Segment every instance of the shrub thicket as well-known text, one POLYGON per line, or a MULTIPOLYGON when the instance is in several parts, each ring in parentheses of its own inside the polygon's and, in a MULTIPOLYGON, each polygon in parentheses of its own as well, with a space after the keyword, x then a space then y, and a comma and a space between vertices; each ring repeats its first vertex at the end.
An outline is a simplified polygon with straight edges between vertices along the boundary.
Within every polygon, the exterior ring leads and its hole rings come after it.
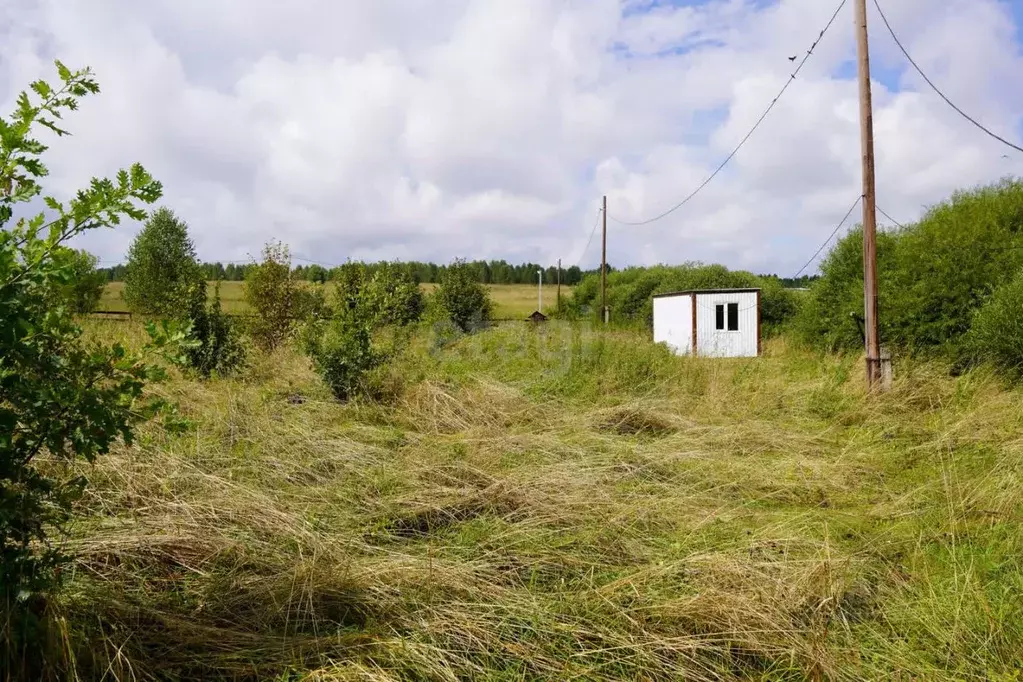
MULTIPOLYGON (((761 277, 745 271, 732 271, 723 266, 692 263, 680 266, 631 267, 607 274, 607 302, 610 309, 612 322, 650 324, 652 319, 652 295, 662 293, 701 289, 734 288, 761 288, 762 321, 765 333, 772 333, 789 321, 796 312, 797 301, 792 291, 784 288, 777 279, 761 277)), ((575 289, 567 307, 570 313, 577 316, 593 315, 598 320, 600 315, 600 275, 590 275, 575 289)))
POLYGON ((128 254, 123 295, 129 307, 136 312, 149 315, 177 316, 189 306, 191 293, 197 282, 202 280, 202 273, 196 260, 194 246, 188 235, 187 225, 176 217, 170 209, 164 207, 155 211, 131 244, 128 254))
POLYGON ((373 333, 383 327, 402 328, 417 322, 423 314, 424 300, 412 269, 402 264, 381 264, 370 272, 363 263, 349 262, 334 270, 335 289, 332 305, 326 307, 321 299, 311 300, 310 305, 316 311, 302 332, 302 344, 306 352, 311 356, 318 371, 339 400, 348 400, 357 395, 371 392, 367 375, 382 364, 389 353, 373 343, 373 333))
POLYGON ((434 295, 435 301, 442 312, 463 332, 469 332, 486 327, 492 319, 493 305, 486 287, 478 281, 471 267, 463 260, 454 260, 441 275, 439 285, 434 295))
POLYGON ((418 322, 422 316, 425 308, 425 300, 413 270, 408 264, 396 263, 380 263, 369 269, 364 263, 350 261, 336 268, 333 279, 335 287, 334 306, 340 311, 359 309, 361 317, 373 328, 392 325, 404 326, 418 322))
MULTIPOLYGON (((813 284, 793 323, 799 337, 816 346, 828 350, 853 349, 863 348, 863 270, 862 227, 858 226, 835 245, 820 266, 822 277, 813 284)), ((890 232, 878 232, 877 237, 877 266, 881 300, 889 301, 895 266, 894 248, 897 236, 890 232)), ((886 316, 880 316, 881 336, 886 338, 891 319, 886 316)))
MULTIPOLYGON (((931 208, 919 223, 878 235, 879 331, 883 343, 918 352, 960 352, 977 312, 994 292, 1011 281, 1023 267, 1023 182, 1006 180, 997 184, 954 194, 949 200, 931 208)), ((840 240, 821 265, 822 277, 814 286, 796 325, 805 340, 830 349, 861 349, 862 337, 857 321, 863 315, 862 232, 856 229, 840 240)))
POLYGON ((160 404, 143 400, 142 392, 146 382, 160 377, 160 372, 120 346, 85 342, 69 308, 52 304, 73 281, 75 268, 63 243, 89 229, 117 224, 124 215, 140 221, 146 215, 137 203, 151 203, 161 196, 161 187, 140 165, 119 172, 115 180, 95 179, 65 205, 50 196, 43 199, 50 211, 10 224, 15 204, 31 202, 43 192, 37 181, 48 173, 38 157, 48 148, 30 136, 34 125, 56 130, 62 111, 74 110, 80 97, 99 91, 88 69, 73 73, 57 61, 61 85, 57 90, 41 80, 32 84, 35 99, 23 92, 10 122, 0 119, 0 668, 12 679, 34 679, 32 651, 41 638, 39 615, 44 611, 46 594, 58 586, 59 569, 66 559, 52 537, 61 533, 86 482, 81 477, 68 477, 64 468, 53 464, 81 458, 90 461, 107 452, 119 438, 130 442, 135 425, 153 415, 160 404))
POLYGON ((988 361, 1009 379, 1015 381, 1023 380, 1023 270, 1012 282, 997 289, 978 311, 974 317, 971 329, 966 338, 964 355, 975 361, 988 361))

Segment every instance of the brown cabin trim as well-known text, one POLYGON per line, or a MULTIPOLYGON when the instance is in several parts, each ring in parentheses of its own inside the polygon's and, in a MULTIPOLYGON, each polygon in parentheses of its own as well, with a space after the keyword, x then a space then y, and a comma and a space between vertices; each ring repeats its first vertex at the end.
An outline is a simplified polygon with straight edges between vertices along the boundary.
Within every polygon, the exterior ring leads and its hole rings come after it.
POLYGON ((691 353, 695 358, 697 351, 697 308, 696 293, 694 292, 690 294, 691 300, 691 316, 692 320, 691 341, 691 353))
POLYGON ((692 290, 654 294, 651 298, 659 298, 680 296, 684 295, 723 294, 752 293, 762 291, 758 288, 737 288, 733 289, 714 289, 692 290))
POLYGON ((762 330, 761 301, 761 293, 758 289, 756 297, 756 319, 757 347, 757 356, 761 356, 762 346, 762 330))

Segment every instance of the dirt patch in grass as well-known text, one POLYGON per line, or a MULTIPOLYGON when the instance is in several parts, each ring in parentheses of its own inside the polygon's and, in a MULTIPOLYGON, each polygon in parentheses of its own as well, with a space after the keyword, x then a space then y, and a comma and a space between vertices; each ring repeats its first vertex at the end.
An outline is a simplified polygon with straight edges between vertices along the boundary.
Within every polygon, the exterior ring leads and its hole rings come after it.
MULTIPOLYGON (((513 517, 519 513, 524 504, 520 496, 505 483, 499 482, 482 489, 470 489, 439 494, 438 499, 432 502, 410 500, 402 503, 380 520, 379 525, 383 536, 404 539, 417 539, 435 535, 456 524, 471 520, 485 514, 508 518, 513 517)), ((380 539, 380 534, 372 534, 371 538, 380 539)))
POLYGON ((681 420, 640 404, 631 404, 617 407, 599 412, 593 416, 593 426, 599 431, 622 436, 644 436, 656 438, 668 436, 675 433, 683 427, 681 420))

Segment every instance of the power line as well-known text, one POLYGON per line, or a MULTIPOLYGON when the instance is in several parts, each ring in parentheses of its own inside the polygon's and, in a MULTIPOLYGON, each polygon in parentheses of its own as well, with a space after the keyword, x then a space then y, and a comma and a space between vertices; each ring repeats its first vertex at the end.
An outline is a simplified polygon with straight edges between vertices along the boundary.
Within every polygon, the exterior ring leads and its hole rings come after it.
POLYGON ((803 58, 777 95, 746 135, 718 167, 690 194, 670 209, 652 218, 646 220, 635 222, 619 220, 610 215, 607 216, 619 224, 631 226, 642 226, 656 221, 672 213, 690 201, 716 177, 734 157, 763 122, 797 76, 819 43, 835 21, 847 1, 841 0, 838 7, 825 27, 806 53, 803 58))
POLYGON ((297 260, 330 268, 339 267, 339 265, 306 258, 298 255, 292 254, 291 256, 293 260, 297 260))
POLYGON ((873 1, 884 23, 896 44, 909 62, 932 89, 951 107, 958 113, 981 130, 993 138, 1018 151, 1023 153, 1023 148, 1014 144, 994 133, 967 114, 949 99, 931 80, 922 70, 908 52, 894 31, 880 5, 878 0, 873 1))
POLYGON ((596 218, 593 225, 588 240, 577 261, 575 267, 580 267, 587 251, 593 239, 597 226, 599 223, 601 215, 601 209, 598 209, 596 218))
POLYGON ((892 223, 903 230, 905 226, 893 218, 879 206, 875 205, 876 210, 878 211, 892 223))
POLYGON ((861 194, 856 200, 842 219, 825 241, 821 245, 810 259, 793 275, 791 279, 797 279, 816 259, 831 240, 838 232, 848 219, 863 198, 861 194))

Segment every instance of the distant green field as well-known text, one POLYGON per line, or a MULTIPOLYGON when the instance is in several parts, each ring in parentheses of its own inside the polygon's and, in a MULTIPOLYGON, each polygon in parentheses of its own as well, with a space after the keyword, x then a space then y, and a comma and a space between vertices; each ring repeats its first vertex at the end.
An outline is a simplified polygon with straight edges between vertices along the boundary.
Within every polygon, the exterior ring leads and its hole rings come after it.
MULTIPOLYGON (((510 318, 525 317, 536 309, 538 303, 537 286, 513 284, 511 285, 488 285, 495 307, 495 316, 499 318, 510 318)), ((220 282, 221 299, 224 310, 231 313, 242 313, 248 309, 243 297, 243 282, 220 282)), ((123 311, 127 310, 122 294, 123 282, 113 282, 106 286, 98 308, 99 311, 123 311)), ((544 286, 544 309, 554 306, 557 288, 553 286, 544 286)), ((422 284, 423 290, 429 292, 436 288, 436 284, 422 284)), ((562 297, 571 295, 571 287, 562 286, 562 297)), ((212 297, 214 290, 214 283, 210 283, 209 292, 212 297)))

